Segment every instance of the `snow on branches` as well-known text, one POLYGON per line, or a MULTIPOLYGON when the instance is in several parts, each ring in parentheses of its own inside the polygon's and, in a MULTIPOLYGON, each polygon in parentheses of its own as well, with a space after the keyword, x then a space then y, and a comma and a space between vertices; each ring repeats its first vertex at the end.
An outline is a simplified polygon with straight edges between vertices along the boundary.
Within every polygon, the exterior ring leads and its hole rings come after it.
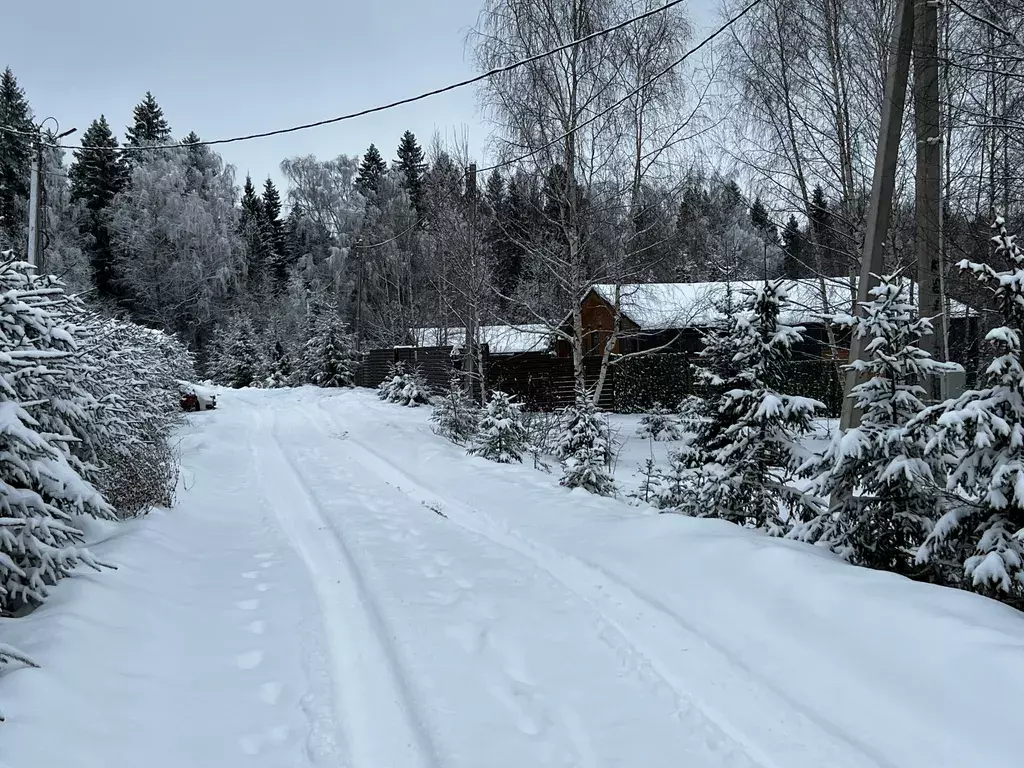
POLYGON ((159 464, 174 464, 174 456, 167 448, 168 432, 177 416, 174 376, 191 372, 191 362, 180 347, 162 335, 124 322, 100 318, 64 292, 63 286, 53 278, 35 276, 28 265, 7 259, 0 264, 0 430, 5 448, 0 454, 0 614, 21 605, 42 602, 52 586, 81 563, 98 569, 100 565, 82 545, 84 536, 77 523, 80 517, 112 518, 125 512, 113 490, 134 480, 123 465, 135 465, 138 454, 155 454, 159 464))
POLYGON ((939 510, 940 500, 933 468, 943 477, 943 470, 925 457, 925 443, 920 430, 911 435, 906 425, 923 410, 925 390, 920 383, 935 375, 958 369, 958 365, 936 361, 918 346, 922 337, 932 334, 931 321, 918 315, 896 276, 884 276, 857 316, 839 315, 831 318, 837 326, 850 328, 854 336, 865 340, 865 359, 853 361, 846 369, 856 370, 864 379, 850 394, 862 416, 859 426, 837 434, 822 456, 811 457, 798 472, 812 481, 811 492, 832 500, 830 509, 813 516, 792 530, 791 537, 827 546, 855 564, 907 574, 912 570, 914 549, 928 534, 939 510))
POLYGON ((316 318, 311 336, 305 345, 303 370, 305 379, 316 386, 326 388, 348 387, 353 385, 356 367, 356 359, 353 338, 339 315, 335 304, 327 302, 320 309, 316 318))
POLYGON ((527 433, 522 420, 519 405, 513 402, 511 396, 499 391, 492 391, 487 404, 480 417, 478 429, 472 439, 467 452, 471 455, 478 456, 499 463, 522 462, 522 455, 528 448, 527 433))
POLYGON ((785 526, 781 506, 793 511, 806 505, 808 500, 786 482, 796 467, 795 437, 809 431, 814 413, 825 406, 813 399, 781 394, 792 347, 801 341, 803 328, 788 326, 780 321, 780 313, 789 301, 782 281, 769 282, 747 294, 741 308, 729 316, 725 328, 710 333, 700 357, 705 363, 700 376, 708 394, 708 405, 691 444, 674 455, 659 504, 694 516, 717 517, 781 533, 785 526))
POLYGON ((563 472, 560 484, 569 488, 579 487, 592 493, 605 496, 615 495, 615 486, 609 470, 611 462, 611 442, 606 422, 602 421, 591 398, 584 394, 577 394, 574 405, 565 409, 562 419, 562 430, 555 445, 554 456, 562 462, 563 472))
POLYGON ((679 417, 671 411, 663 407, 660 402, 655 402, 651 408, 641 417, 640 425, 636 432, 638 437, 651 439, 657 441, 674 441, 682 439, 682 431, 679 417))
POLYGON ((932 426, 935 430, 926 447, 929 456, 945 460, 950 468, 946 489, 957 497, 927 536, 916 557, 922 565, 950 557, 963 564, 963 573, 975 589, 992 594, 1024 596, 1024 366, 1022 362, 1021 334, 1024 330, 1024 251, 1007 231, 1003 220, 998 217, 993 226, 999 233, 993 238, 997 255, 1009 263, 1004 271, 987 264, 961 261, 958 266, 989 288, 1004 324, 989 331, 985 340, 994 355, 983 375, 981 387, 925 411, 914 420, 912 427, 932 426))
POLYGON ((403 406, 414 407, 429 402, 429 393, 425 382, 417 370, 408 371, 404 362, 400 361, 391 364, 387 375, 378 387, 378 398, 387 402, 396 403, 403 406))
POLYGON ((432 428, 435 433, 458 445, 466 444, 478 430, 479 410, 466 393, 458 376, 453 374, 450 380, 448 392, 436 399, 430 420, 434 426, 432 428))

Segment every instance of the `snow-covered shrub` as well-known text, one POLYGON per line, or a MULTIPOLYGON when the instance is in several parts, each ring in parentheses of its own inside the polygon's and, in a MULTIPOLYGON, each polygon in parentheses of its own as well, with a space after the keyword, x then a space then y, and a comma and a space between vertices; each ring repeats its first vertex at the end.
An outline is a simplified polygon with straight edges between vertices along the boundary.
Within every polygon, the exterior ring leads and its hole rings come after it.
POLYGON ((611 462, 611 443, 607 423, 600 418, 592 400, 584 394, 578 394, 574 405, 565 409, 562 418, 562 429, 553 453, 563 464, 563 476, 559 484, 571 488, 579 487, 599 495, 615 495, 614 482, 609 470, 611 462))
POLYGON ((98 453, 100 469, 96 484, 121 517, 147 512, 153 506, 171 506, 178 478, 178 463, 172 440, 172 431, 182 418, 179 402, 179 381, 194 379, 191 356, 177 338, 123 321, 86 313, 77 326, 81 337, 80 360, 84 370, 88 372, 87 387, 113 421, 107 423, 108 436, 98 453))
POLYGON ((638 437, 660 441, 673 441, 681 439, 682 432, 678 416, 662 406, 660 402, 655 402, 651 408, 643 415, 636 433, 638 437))
POLYGON ((500 463, 522 462, 522 454, 528 449, 526 431, 523 424, 519 405, 513 402, 510 396, 500 391, 492 391, 486 407, 482 411, 476 433, 473 437, 467 452, 471 455, 479 456, 500 463))
POLYGON ((87 442, 91 454, 101 445, 101 436, 89 434, 85 428, 96 406, 95 400, 76 385, 83 377, 76 355, 75 328, 63 319, 62 290, 54 281, 35 278, 27 265, 7 260, 0 265, 0 433, 4 449, 0 453, 0 614, 22 604, 42 602, 53 583, 66 576, 80 563, 99 568, 99 563, 81 546, 83 535, 75 525, 75 515, 112 519, 114 511, 94 486, 77 469, 94 470, 72 454, 69 446, 77 441, 87 442))
POLYGON ((352 386, 356 367, 353 337, 349 334, 346 326, 338 314, 336 305, 329 303, 323 306, 317 317, 312 335, 305 344, 303 366, 305 378, 308 382, 320 387, 331 388, 352 386))
POLYGON ((997 218, 998 235, 993 238, 998 254, 1009 262, 1008 270, 999 270, 990 265, 961 261, 958 267, 989 287, 1004 324, 988 332, 985 341, 994 354, 979 388, 923 412, 911 423, 912 428, 928 424, 935 430, 926 447, 928 456, 946 459, 951 470, 947 482, 948 491, 957 495, 961 503, 952 503, 932 529, 917 553, 918 563, 930 564, 942 559, 955 559, 963 564, 963 573, 975 589, 998 596, 1024 596, 1024 371, 1021 338, 1024 328, 1024 251, 1007 232, 1003 219, 997 218))
POLYGON ((924 409, 921 381, 959 366, 937 361, 918 347, 921 338, 932 333, 930 320, 919 317, 897 277, 883 277, 857 316, 841 315, 831 318, 837 326, 850 328, 854 337, 864 339, 866 357, 845 367, 859 372, 866 379, 851 392, 861 416, 860 426, 836 434, 823 455, 810 458, 798 472, 812 481, 810 492, 832 501, 829 508, 801 523, 789 534, 794 538, 827 546, 855 564, 909 574, 916 546, 925 539, 938 516, 940 500, 930 462, 925 460, 925 440, 908 432, 907 424, 924 409))
POLYGON ((479 415, 479 410, 466 393, 458 376, 453 374, 447 393, 436 399, 430 419, 434 426, 432 428, 435 433, 454 443, 461 445, 467 443, 476 432, 479 415))
POLYGON ((392 364, 387 375, 378 387, 378 397, 385 401, 411 407, 429 403, 429 391, 420 373, 416 370, 408 371, 404 362, 400 361, 392 364))
POLYGON ((694 516, 715 517, 766 529, 775 534, 783 533, 785 526, 780 506, 803 514, 803 509, 814 500, 786 484, 797 466, 795 437, 810 431, 814 412, 824 407, 820 402, 780 392, 793 345, 802 341, 802 328, 782 324, 779 317, 789 301, 782 281, 769 282, 764 286, 748 292, 740 309, 729 316, 725 328, 710 334, 700 358, 707 366, 699 373, 708 395, 708 406, 691 444, 674 456, 668 487, 684 496, 677 510, 694 516))

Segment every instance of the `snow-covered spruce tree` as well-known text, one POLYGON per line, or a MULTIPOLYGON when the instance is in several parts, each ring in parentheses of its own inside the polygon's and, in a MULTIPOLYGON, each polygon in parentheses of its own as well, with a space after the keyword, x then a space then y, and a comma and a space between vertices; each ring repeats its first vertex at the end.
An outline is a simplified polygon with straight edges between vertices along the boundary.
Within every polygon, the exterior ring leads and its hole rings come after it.
POLYGON ((554 456, 562 462, 563 474, 559 484, 571 488, 581 487, 592 493, 605 496, 614 495, 615 487, 609 469, 611 462, 611 442, 606 423, 599 416, 595 405, 587 395, 578 393, 574 405, 564 410, 562 420, 562 430, 555 447, 554 456))
POLYGON ((272 337, 266 355, 266 367, 264 381, 264 385, 269 388, 280 388, 290 386, 295 375, 295 369, 290 352, 281 339, 272 337))
POLYGON ((465 445, 476 432, 480 411, 466 393, 458 375, 453 375, 450 380, 448 392, 436 399, 430 419, 434 426, 432 428, 435 433, 458 445, 465 445))
POLYGON ((660 441, 672 441, 679 440, 682 436, 679 419, 676 414, 662 406, 660 402, 655 402, 651 408, 642 417, 636 433, 638 437, 660 441))
POLYGON ((500 463, 522 462, 522 455, 527 449, 527 434, 523 424, 519 405, 513 402, 510 396, 500 391, 492 391, 480 417, 478 429, 472 439, 467 452, 471 455, 479 456, 500 463))
POLYGON ((951 468, 946 489, 960 497, 960 503, 951 502, 917 552, 917 562, 930 565, 949 557, 963 563, 963 574, 974 589, 995 596, 1019 599, 1024 595, 1024 370, 1021 338, 1024 331, 1024 252, 1007 231, 1003 219, 997 218, 998 235, 993 238, 998 255, 1010 263, 1006 270, 964 260, 957 266, 990 288, 1004 324, 987 332, 986 341, 994 355, 984 374, 981 387, 923 412, 911 423, 912 430, 928 424, 935 430, 926 447, 927 455, 945 459, 951 468))
POLYGON ((383 400, 405 406, 413 407, 429 402, 429 391, 421 375, 416 370, 408 371, 404 362, 400 361, 391 364, 387 375, 378 387, 378 397, 383 400))
POLYGON ((352 386, 356 368, 353 338, 338 313, 336 305, 329 303, 322 307, 317 317, 312 335, 305 344, 303 365, 306 381, 320 387, 331 388, 352 386))
POLYGON ((216 337, 210 373, 213 380, 221 385, 236 388, 247 387, 260 380, 262 364, 258 336, 250 319, 242 314, 234 314, 219 328, 216 337))
MULTIPOLYGON (((63 419, 63 405, 54 405, 68 393, 67 383, 80 379, 75 353, 75 329, 60 318, 60 289, 51 282, 35 278, 27 265, 8 260, 0 264, 0 427, 4 448, 0 455, 0 615, 24 603, 37 603, 45 599, 49 588, 81 562, 96 568, 100 565, 81 545, 83 535, 75 525, 75 515, 109 518, 115 513, 96 488, 78 473, 68 445, 89 435, 74 433, 63 419)), ((76 426, 80 428, 88 417, 82 412, 76 426)), ((82 392, 83 402, 90 398, 82 392)))
POLYGON ((784 506, 798 518, 806 516, 808 507, 817 512, 814 500, 786 484, 797 467, 795 437, 809 431, 815 411, 825 408, 819 401, 782 393, 792 346, 802 340, 802 328, 786 325, 780 318, 789 301, 783 282, 779 279, 747 293, 742 307, 728 318, 725 329, 709 335, 701 359, 711 364, 701 375, 709 396, 709 412, 689 445, 675 455, 669 474, 681 477, 679 484, 670 479, 667 488, 684 496, 678 510, 688 515, 720 518, 782 534, 786 527, 780 507, 784 506))
POLYGON ((813 481, 809 491, 825 499, 832 499, 830 508, 794 527, 790 537, 827 546, 854 564, 906 574, 911 573, 916 547, 928 534, 939 513, 940 499, 932 469, 936 468, 944 482, 944 471, 925 458, 925 442, 907 431, 907 424, 924 409, 922 380, 959 366, 937 361, 918 347, 921 338, 932 333, 931 321, 918 315, 897 276, 883 277, 857 316, 839 315, 831 319, 837 326, 850 328, 854 336, 865 340, 865 358, 846 367, 857 371, 866 379, 850 393, 861 414, 860 426, 836 435, 824 453, 808 459, 798 473, 813 481))

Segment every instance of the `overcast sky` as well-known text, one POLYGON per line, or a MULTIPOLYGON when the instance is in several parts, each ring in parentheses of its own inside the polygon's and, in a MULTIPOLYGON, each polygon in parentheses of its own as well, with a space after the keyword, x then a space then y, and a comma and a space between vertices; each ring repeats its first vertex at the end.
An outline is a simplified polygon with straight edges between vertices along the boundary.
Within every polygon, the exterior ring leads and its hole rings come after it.
MULTIPOLYGON (((221 138, 310 122, 406 97, 476 74, 463 41, 479 15, 483 0, 177 0, 160 4, 127 0, 19 2, 3 10, 7 29, 0 52, 0 68, 9 64, 27 94, 37 119, 54 115, 63 129, 77 126, 79 134, 102 112, 121 137, 134 107, 147 90, 153 91, 178 139, 194 129, 203 139, 221 138)), ((248 171, 257 179, 279 174, 278 165, 284 157, 311 153, 323 158, 362 153, 373 141, 387 160, 393 159, 401 132, 410 128, 425 146, 435 131, 460 139, 465 133, 474 154, 486 149, 488 128, 478 111, 475 89, 470 87, 383 113, 293 134, 218 147, 221 157, 238 168, 239 182, 248 171)), ((712 0, 692 0, 698 33, 706 30, 712 0)))

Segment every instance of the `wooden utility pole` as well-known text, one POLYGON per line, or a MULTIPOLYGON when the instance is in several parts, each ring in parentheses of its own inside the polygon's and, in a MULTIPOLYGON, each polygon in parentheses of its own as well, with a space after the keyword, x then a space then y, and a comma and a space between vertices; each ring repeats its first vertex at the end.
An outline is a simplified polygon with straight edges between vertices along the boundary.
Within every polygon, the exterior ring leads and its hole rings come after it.
MULTIPOLYGON (((883 253, 891 218, 896 169, 912 52, 914 65, 914 99, 916 150, 916 192, 915 205, 917 273, 920 315, 933 318, 934 335, 923 337, 920 347, 938 358, 945 358, 945 347, 935 348, 945 338, 941 252, 942 206, 941 193, 942 136, 940 123, 938 49, 938 3, 933 0, 903 0, 897 11, 891 46, 878 148, 857 292, 858 305, 865 303, 883 268, 883 253)), ((854 371, 847 371, 840 428, 844 431, 859 424, 860 416, 849 394, 862 379, 854 371)), ((862 339, 852 338, 850 361, 863 359, 864 345, 862 339)), ((930 396, 935 399, 942 395, 941 381, 926 382, 930 396)))

